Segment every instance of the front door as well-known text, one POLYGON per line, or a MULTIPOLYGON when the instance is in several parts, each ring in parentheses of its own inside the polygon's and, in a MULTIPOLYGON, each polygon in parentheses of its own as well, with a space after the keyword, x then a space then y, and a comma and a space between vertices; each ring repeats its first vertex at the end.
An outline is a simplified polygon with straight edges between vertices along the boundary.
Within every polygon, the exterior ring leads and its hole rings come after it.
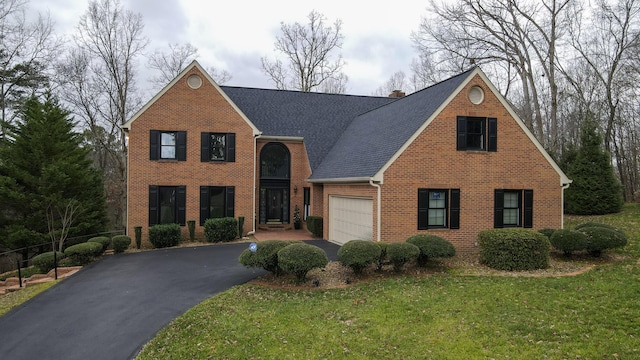
POLYGON ((267 189, 267 223, 283 223, 283 189, 267 189))

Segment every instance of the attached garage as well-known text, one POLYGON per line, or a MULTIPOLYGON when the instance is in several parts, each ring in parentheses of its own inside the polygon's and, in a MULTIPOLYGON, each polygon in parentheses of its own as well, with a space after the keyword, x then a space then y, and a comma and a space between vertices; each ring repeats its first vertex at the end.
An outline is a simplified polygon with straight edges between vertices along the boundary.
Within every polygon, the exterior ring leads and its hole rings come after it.
POLYGON ((338 196, 329 196, 329 240, 341 245, 350 240, 360 239, 361 240, 373 240, 373 200, 369 198, 362 198, 338 196))

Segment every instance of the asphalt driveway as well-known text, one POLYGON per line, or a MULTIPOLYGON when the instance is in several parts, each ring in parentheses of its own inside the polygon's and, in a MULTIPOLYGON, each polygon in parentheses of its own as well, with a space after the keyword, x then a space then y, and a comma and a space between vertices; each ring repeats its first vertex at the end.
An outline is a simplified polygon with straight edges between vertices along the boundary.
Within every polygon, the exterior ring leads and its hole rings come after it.
MULTIPOLYGON (((248 243, 230 244, 170 249, 108 256, 90 265, 19 307, 0 317, 0 359, 94 359, 129 359, 134 357, 144 345, 172 320, 208 297, 266 273, 262 270, 244 268, 237 260, 241 252, 248 247, 248 243)), ((312 240, 308 243, 323 247, 331 260, 335 260, 338 246, 323 240, 312 240)))

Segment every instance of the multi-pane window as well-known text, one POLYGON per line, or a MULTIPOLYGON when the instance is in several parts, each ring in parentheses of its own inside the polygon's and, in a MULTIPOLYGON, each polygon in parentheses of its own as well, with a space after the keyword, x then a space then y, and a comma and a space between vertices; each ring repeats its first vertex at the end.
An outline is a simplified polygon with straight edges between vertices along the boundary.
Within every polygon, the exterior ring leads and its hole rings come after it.
POLYGON ((221 133, 203 132, 201 135, 201 162, 235 162, 235 133, 221 133))
POLYGON ((503 226, 508 227, 516 227, 520 226, 520 216, 521 208, 520 210, 521 202, 520 203, 521 195, 521 191, 505 191, 504 194, 503 221, 503 226))
POLYGON ((234 217, 235 198, 235 187, 231 186, 200 186, 200 225, 204 225, 205 221, 211 218, 234 217))
POLYGON ((185 225, 186 193, 186 186, 157 186, 153 185, 149 187, 149 225, 177 223, 181 225, 185 225))
POLYGON ((160 132, 161 136, 160 157, 162 159, 176 159, 176 132, 160 132))
POLYGON ((435 228, 445 228, 458 229, 460 218, 460 189, 418 189, 418 229, 421 230, 435 228))
POLYGON ((170 131, 150 130, 150 160, 171 160, 186 161, 186 131, 170 131))
POLYGON ((458 116, 457 119, 457 150, 489 151, 493 152, 497 151, 497 118, 474 117, 458 116))
POLYGON ((497 189, 494 192, 494 228, 513 227, 533 228, 533 190, 527 189, 523 190, 497 189))

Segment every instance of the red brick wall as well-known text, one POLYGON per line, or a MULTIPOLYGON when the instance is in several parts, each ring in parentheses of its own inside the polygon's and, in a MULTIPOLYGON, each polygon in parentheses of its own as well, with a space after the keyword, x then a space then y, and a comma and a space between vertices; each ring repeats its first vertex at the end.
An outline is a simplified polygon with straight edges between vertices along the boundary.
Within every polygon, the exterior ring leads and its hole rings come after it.
MULTIPOLYGON (((133 235, 135 226, 142 226, 143 241, 148 242, 148 217, 149 185, 170 186, 186 185, 186 220, 196 220, 196 238, 204 239, 203 228, 199 224, 199 186, 235 186, 235 217, 245 216, 245 232, 252 230, 253 207, 254 146, 252 129, 217 90, 195 67, 180 79, 131 124, 129 135, 129 172, 127 233, 133 235), (187 131, 187 161, 149 161, 149 145, 150 130, 187 131), (236 162, 200 162, 201 132, 232 132, 236 134, 236 162), (193 74, 200 74, 203 80, 202 86, 194 90, 187 85, 186 79, 193 74)), ((188 230, 185 225, 182 230, 183 238, 188 238, 188 230)))
POLYGON ((562 193, 559 176, 499 101, 477 75, 433 121, 385 172, 382 188, 382 241, 402 241, 416 233, 431 233, 445 238, 452 242, 460 252, 477 251, 475 245, 478 231, 493 228, 494 189, 534 189, 533 216, 533 229, 562 227, 562 193), (417 231, 417 188, 460 188, 461 195, 460 229, 417 231), (498 121, 498 152, 472 151, 456 151, 456 120, 457 116, 497 117, 498 121), (474 85, 482 86, 485 94, 484 103, 474 106, 467 98, 468 89, 474 85))

